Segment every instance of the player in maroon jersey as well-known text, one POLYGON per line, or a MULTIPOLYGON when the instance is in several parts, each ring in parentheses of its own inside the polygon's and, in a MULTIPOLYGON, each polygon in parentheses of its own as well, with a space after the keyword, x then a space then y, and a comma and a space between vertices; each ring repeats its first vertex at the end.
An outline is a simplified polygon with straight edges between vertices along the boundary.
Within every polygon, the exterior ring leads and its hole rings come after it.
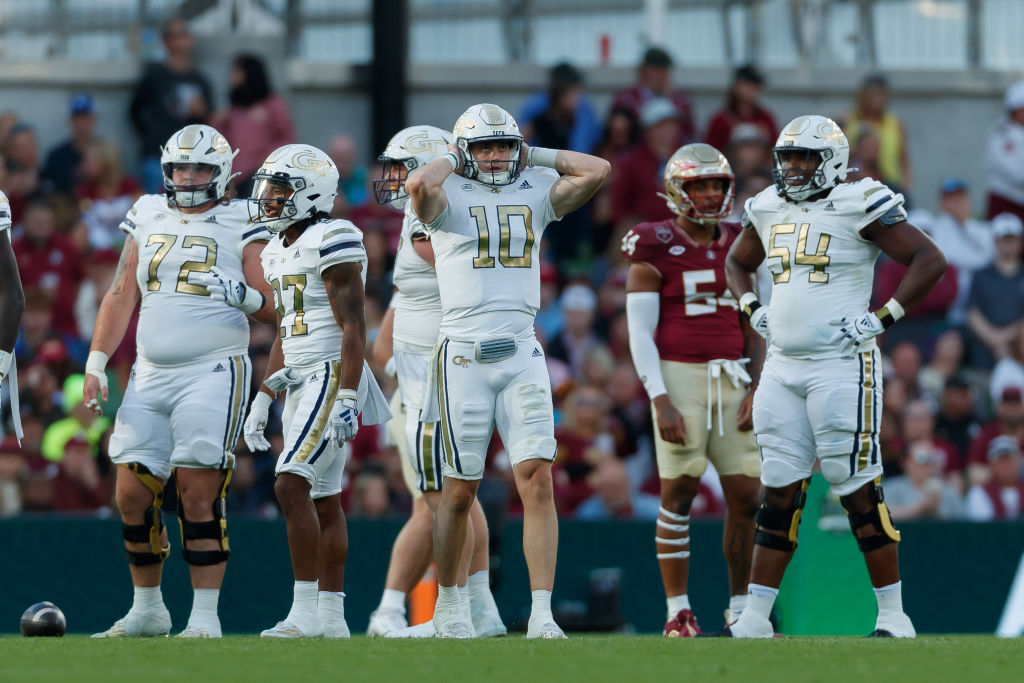
POLYGON ((665 165, 665 199, 677 217, 659 222, 638 224, 623 238, 622 249, 630 264, 627 285, 627 310, 630 344, 634 363, 652 403, 657 462, 661 484, 661 504, 656 530, 657 555, 667 596, 668 616, 663 635, 688 638, 701 632, 686 595, 689 564, 689 511, 709 459, 719 474, 727 506, 723 547, 729 571, 730 598, 727 622, 737 619, 745 603, 753 543, 754 519, 760 493, 758 452, 752 429, 752 400, 764 355, 764 341, 740 319, 737 303, 727 288, 724 265, 729 248, 740 232, 740 226, 720 221, 731 212, 735 182, 729 164, 720 152, 707 144, 690 144, 679 149, 665 165))

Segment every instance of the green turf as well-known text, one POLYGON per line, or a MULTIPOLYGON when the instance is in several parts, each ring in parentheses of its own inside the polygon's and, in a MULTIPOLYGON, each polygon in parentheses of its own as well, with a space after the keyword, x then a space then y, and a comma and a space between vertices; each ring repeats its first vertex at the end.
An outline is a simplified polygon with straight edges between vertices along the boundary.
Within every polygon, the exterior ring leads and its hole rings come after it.
POLYGON ((535 683, 542 681, 656 681, 696 683, 712 680, 765 682, 824 681, 962 681, 971 682, 1024 680, 1024 649, 1020 640, 978 636, 923 637, 913 641, 869 640, 858 638, 790 638, 765 641, 667 640, 654 636, 593 636, 558 642, 526 641, 520 637, 462 642, 432 640, 402 641, 356 638, 350 641, 264 641, 252 636, 232 636, 220 641, 183 641, 168 639, 96 641, 80 636, 55 639, 0 637, 0 681, 113 681, 189 683, 243 681, 389 681, 498 682, 535 683))

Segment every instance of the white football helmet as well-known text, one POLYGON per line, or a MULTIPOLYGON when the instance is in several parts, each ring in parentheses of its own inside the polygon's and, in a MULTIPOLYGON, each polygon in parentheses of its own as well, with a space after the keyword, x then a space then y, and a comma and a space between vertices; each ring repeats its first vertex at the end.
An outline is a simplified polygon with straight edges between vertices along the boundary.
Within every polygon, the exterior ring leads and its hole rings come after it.
POLYGON ((196 207, 219 199, 225 195, 228 183, 236 174, 231 173, 233 160, 239 150, 231 150, 229 143, 218 131, 207 125, 195 124, 187 126, 172 134, 166 145, 162 147, 161 162, 165 191, 171 206, 196 207), (173 172, 175 165, 194 164, 212 168, 213 173, 209 182, 199 185, 174 185, 173 172))
POLYGON ((373 189, 376 200, 379 204, 391 203, 396 209, 404 210, 408 196, 405 187, 405 180, 412 171, 425 165, 446 152, 452 136, 446 131, 432 126, 418 125, 403 129, 392 137, 383 153, 377 158, 382 164, 382 177, 373 180, 373 189), (401 167, 406 168, 403 176, 401 167))
POLYGON ((666 200, 667 206, 673 213, 702 225, 714 225, 729 215, 732 209, 735 184, 735 177, 725 156, 714 147, 703 143, 692 143, 682 147, 673 154, 666 164, 664 175, 665 194, 657 193, 666 200), (685 187, 688 182, 703 179, 723 179, 725 186, 721 204, 714 211, 704 211, 696 206, 687 193, 685 187))
POLYGON ((281 147, 271 153, 254 176, 254 186, 248 207, 251 223, 265 226, 271 233, 279 233, 300 220, 314 217, 319 213, 328 213, 332 210, 335 197, 338 191, 339 173, 333 161, 324 151, 307 144, 290 144, 281 147))
POLYGON ((462 152, 464 163, 463 176, 488 185, 509 185, 520 175, 520 153, 523 137, 515 120, 508 112, 494 104, 483 103, 475 105, 466 110, 456 122, 453 132, 455 143, 462 152), (506 169, 502 171, 490 171, 482 170, 470 151, 470 145, 484 140, 507 140, 511 145, 506 169))
POLYGON ((817 115, 799 116, 784 127, 773 149, 773 161, 772 176, 778 193, 794 201, 800 201, 834 187, 847 177, 850 147, 847 138, 836 122, 826 117, 817 115), (784 155, 788 157, 801 151, 810 162, 805 168, 815 167, 813 174, 809 179, 806 171, 799 169, 786 169, 782 161, 784 155))

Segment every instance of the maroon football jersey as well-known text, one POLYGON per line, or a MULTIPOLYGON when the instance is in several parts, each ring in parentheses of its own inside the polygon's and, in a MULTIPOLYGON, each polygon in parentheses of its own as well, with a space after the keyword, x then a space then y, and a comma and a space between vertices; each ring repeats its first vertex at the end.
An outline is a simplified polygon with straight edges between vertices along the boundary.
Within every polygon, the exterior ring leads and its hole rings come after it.
POLYGON ((637 224, 623 239, 622 249, 626 259, 632 263, 648 263, 662 275, 659 320, 655 335, 655 342, 662 360, 697 363, 718 359, 736 360, 743 356, 744 343, 737 302, 726 286, 725 261, 729 249, 740 233, 741 227, 733 223, 720 222, 716 239, 706 247, 696 243, 671 220, 637 224))

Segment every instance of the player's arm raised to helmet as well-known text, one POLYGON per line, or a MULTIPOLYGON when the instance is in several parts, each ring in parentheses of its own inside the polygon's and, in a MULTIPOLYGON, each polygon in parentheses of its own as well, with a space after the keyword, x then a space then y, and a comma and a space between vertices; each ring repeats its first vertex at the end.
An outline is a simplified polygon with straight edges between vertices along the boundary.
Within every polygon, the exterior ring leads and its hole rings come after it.
POLYGON ((11 245, 9 231, 4 229, 0 234, 0 350, 9 352, 13 351, 16 341, 25 304, 25 298, 19 275, 16 258, 11 245))
POLYGON ((340 388, 357 391, 363 368, 366 341, 365 322, 364 291, 362 277, 362 263, 357 261, 336 264, 323 271, 323 278, 334 316, 343 331, 341 350, 342 375, 340 388))
POLYGON ((413 171, 405 181, 405 188, 409 195, 413 210, 424 226, 434 222, 447 206, 447 197, 442 185, 451 173, 460 172, 464 166, 461 150, 453 144, 449 144, 448 153, 413 171))
POLYGON ((892 297, 907 311, 921 302, 928 294, 944 273, 947 266, 946 260, 940 249, 925 233, 915 226, 903 220, 888 225, 884 216, 861 230, 861 236, 872 241, 890 258, 907 267, 907 271, 892 297))
POLYGON ((529 146, 523 143, 522 148, 522 155, 528 166, 543 166, 554 168, 561 176, 552 186, 549 196, 556 217, 561 218, 581 206, 594 195, 607 178, 611 169, 609 162, 599 157, 567 150, 555 150, 529 146))
MULTIPOLYGON (((104 372, 107 360, 117 349, 123 338, 140 295, 135 275, 138 264, 138 247, 135 239, 129 235, 126 240, 111 285, 102 300, 98 311, 85 370, 84 399, 87 404, 97 399, 97 395, 105 401, 109 397, 104 372)), ((100 413, 99 407, 95 402, 90 407, 100 413)))
POLYGON ((250 315, 255 319, 266 324, 279 324, 271 288, 265 278, 260 255, 267 242, 262 240, 249 243, 243 249, 242 259, 244 276, 248 286, 256 289, 262 294, 264 301, 264 306, 250 315))

